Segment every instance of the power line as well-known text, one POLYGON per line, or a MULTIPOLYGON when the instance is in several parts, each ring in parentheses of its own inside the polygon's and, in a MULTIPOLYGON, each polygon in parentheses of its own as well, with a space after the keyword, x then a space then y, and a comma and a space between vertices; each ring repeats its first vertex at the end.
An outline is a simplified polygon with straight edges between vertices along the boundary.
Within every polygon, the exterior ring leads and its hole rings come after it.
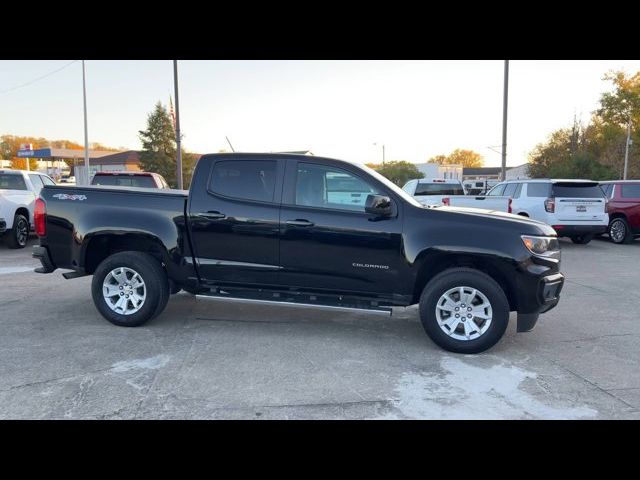
POLYGON ((55 70, 37 78, 25 83, 0 92, 0 96, 13 91, 30 85, 36 82, 54 74, 66 68, 79 60, 74 60, 55 70))

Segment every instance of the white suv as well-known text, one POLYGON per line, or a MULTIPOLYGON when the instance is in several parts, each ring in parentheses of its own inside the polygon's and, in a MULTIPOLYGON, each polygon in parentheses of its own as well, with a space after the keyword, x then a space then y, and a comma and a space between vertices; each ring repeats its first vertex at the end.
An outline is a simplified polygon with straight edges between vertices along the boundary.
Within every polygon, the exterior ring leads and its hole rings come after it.
POLYGON ((541 221, 550 225, 555 229, 559 237, 569 237, 574 243, 583 244, 589 243, 593 236, 603 233, 607 230, 609 219, 606 209, 606 199, 597 182, 581 180, 545 179, 543 180, 515 180, 499 183, 488 192, 487 196, 507 196, 512 198, 511 208, 513 213, 541 221))

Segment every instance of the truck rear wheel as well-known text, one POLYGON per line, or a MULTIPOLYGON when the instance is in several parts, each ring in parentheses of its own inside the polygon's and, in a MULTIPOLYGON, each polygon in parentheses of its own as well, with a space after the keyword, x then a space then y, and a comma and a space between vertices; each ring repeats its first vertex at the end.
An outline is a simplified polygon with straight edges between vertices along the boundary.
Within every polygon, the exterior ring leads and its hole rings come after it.
POLYGON ((469 268, 453 268, 440 273, 427 284, 422 293, 420 300, 420 318, 427 335, 438 345, 446 350, 458 353, 478 353, 489 349, 501 339, 508 325, 510 308, 505 293, 497 282, 483 272, 469 268))
POLYGON ((169 284, 167 276, 159 261, 148 253, 133 251, 127 251, 111 255, 101 262, 94 273, 92 283, 92 295, 95 306, 104 318, 116 325, 131 327, 139 326, 158 315, 165 309, 169 296, 169 284))
POLYGON ((10 231, 6 233, 7 237, 6 242, 7 246, 12 249, 17 249, 24 248, 27 244, 29 233, 29 222, 27 218, 20 214, 16 214, 13 221, 13 227, 10 231))

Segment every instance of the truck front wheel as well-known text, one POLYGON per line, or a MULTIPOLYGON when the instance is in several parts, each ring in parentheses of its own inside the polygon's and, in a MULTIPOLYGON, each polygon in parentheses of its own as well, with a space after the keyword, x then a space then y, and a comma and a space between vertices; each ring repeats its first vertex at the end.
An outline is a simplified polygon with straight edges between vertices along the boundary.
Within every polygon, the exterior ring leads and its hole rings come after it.
POLYGON ((438 345, 446 350, 458 353, 478 353, 489 349, 501 339, 507 327, 509 319, 509 304, 504 292, 498 283, 485 273, 471 268, 453 268, 438 274, 425 286, 420 299, 420 318, 427 335, 438 345))
POLYGON ((127 251, 111 255, 101 262, 94 273, 92 283, 92 295, 95 306, 103 317, 115 325, 131 327, 139 326, 161 313, 166 306, 169 295, 169 284, 167 276, 159 261, 149 254, 135 251, 127 251))

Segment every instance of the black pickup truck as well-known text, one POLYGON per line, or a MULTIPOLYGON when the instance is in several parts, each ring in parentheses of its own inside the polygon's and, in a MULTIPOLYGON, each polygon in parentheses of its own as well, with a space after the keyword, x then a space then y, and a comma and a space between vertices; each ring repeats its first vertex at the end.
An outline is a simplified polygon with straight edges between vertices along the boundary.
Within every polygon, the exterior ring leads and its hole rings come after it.
POLYGON ((372 169, 343 161, 300 154, 207 154, 197 163, 190 192, 136 188, 44 186, 36 203, 35 221, 39 242, 33 253, 42 263, 38 273, 49 273, 58 268, 73 270, 63 274, 67 279, 92 274, 92 297, 99 312, 109 321, 120 326, 139 326, 163 311, 170 295, 184 289, 198 298, 343 310, 356 310, 389 315, 394 307, 420 303, 420 319, 429 337, 441 347, 455 352, 476 353, 491 347, 503 336, 512 310, 517 312, 518 331, 531 331, 540 314, 556 306, 565 277, 559 272, 560 248, 554 230, 545 224, 502 212, 444 207, 425 207, 372 169))

